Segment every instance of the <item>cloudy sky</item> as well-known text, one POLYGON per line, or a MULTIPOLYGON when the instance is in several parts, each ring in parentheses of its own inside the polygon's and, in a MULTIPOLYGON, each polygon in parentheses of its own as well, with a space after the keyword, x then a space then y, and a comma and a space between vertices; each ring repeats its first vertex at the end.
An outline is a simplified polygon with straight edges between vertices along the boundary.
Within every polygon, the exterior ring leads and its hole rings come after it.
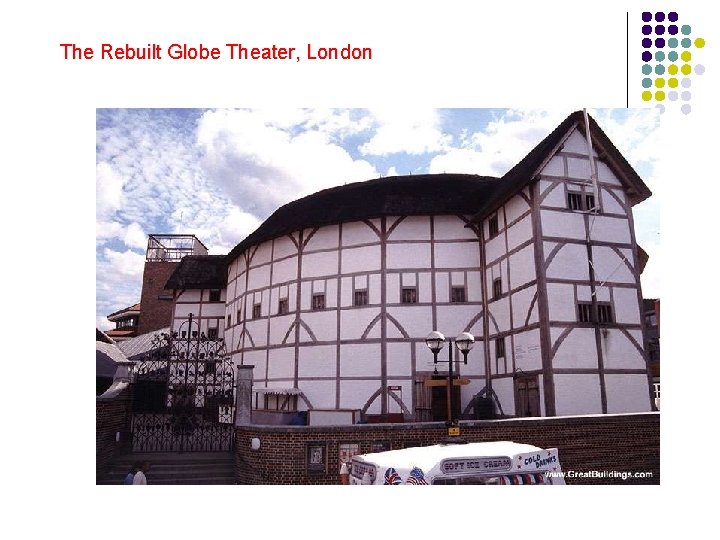
MULTIPOLYGON (((449 172, 502 175, 573 111, 536 111, 496 109, 374 110, 370 109, 216 110, 178 109, 98 109, 97 114, 96 163, 96 318, 99 329, 114 327, 104 316, 139 301, 147 235, 155 233, 193 233, 215 254, 227 253, 280 205, 327 187, 384 176, 449 172)), ((659 150, 659 113, 654 109, 588 110, 656 195, 661 186, 662 160, 659 150)), ((644 297, 659 297, 659 207, 657 195, 635 207, 637 241, 651 256, 643 277, 644 297)))

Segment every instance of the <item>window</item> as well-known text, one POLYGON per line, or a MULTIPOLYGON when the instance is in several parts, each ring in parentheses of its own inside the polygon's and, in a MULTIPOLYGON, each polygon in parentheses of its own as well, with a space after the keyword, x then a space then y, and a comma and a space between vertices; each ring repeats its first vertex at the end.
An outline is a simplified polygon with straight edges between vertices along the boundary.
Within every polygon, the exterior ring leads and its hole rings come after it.
POLYGON ((586 194, 585 197, 585 209, 587 210, 591 210, 595 208, 595 202, 594 195, 592 194, 586 194))
POLYGON ((501 278, 496 278, 493 280, 492 293, 492 299, 494 300, 499 298, 502 294, 502 282, 501 278))
POLYGON ((280 300, 279 298, 278 309, 278 314, 280 315, 287 314, 289 311, 289 303, 287 298, 281 298, 280 300))
POLYGON ((504 338, 497 338, 495 341, 495 346, 496 358, 504 358, 505 356, 505 343, 504 338))
POLYGON ((613 318, 612 307, 609 303, 598 303, 596 306, 597 310, 593 309, 592 303, 584 302, 578 304, 578 321, 582 323, 612 324, 614 322, 613 318))
POLYGON ((354 293, 354 305, 359 306, 368 305, 368 290, 356 290, 354 293))
POLYGON ((498 215, 496 214, 489 218, 489 234, 490 238, 491 238, 497 235, 499 231, 498 224, 498 215))
POLYGON ((252 310, 252 318, 255 319, 259 319, 261 316, 261 304, 257 303, 259 304, 254 304, 252 310))
POLYGON ((403 287, 401 293, 401 302, 404 304, 410 304, 417 303, 417 289, 413 287, 403 287))
POLYGON ((593 322, 592 309, 592 303, 578 303, 578 321, 584 323, 588 323, 593 322))
POLYGON ((218 338, 218 328, 208 328, 208 339, 214 340, 218 338))
POLYGON ((610 304, 597 304, 598 315, 597 322, 600 324, 609 324, 613 323, 613 319, 612 308, 610 304))
POLYGON ((582 193, 578 192, 568 192, 567 196, 568 200, 568 209, 575 211, 579 211, 583 210, 582 193))
POLYGON ((231 316, 229 313, 227 316, 227 327, 229 328, 231 325, 231 316))
POLYGON ((312 310, 320 310, 325 309, 325 293, 320 293, 318 294, 313 294, 312 299, 312 310))
POLYGON ((466 291, 464 286, 462 287, 451 287, 451 303, 462 303, 466 302, 466 291))
POLYGON ((241 310, 237 310, 236 317, 236 322, 239 323, 242 318, 241 315, 241 310))
POLYGON ((220 300, 220 291, 218 290, 211 290, 209 294, 209 301, 212 302, 219 302, 220 300))
POLYGON ((595 208, 595 201, 594 194, 590 193, 583 194, 582 192, 576 191, 569 191, 567 195, 567 201, 568 209, 575 211, 589 211, 595 208))

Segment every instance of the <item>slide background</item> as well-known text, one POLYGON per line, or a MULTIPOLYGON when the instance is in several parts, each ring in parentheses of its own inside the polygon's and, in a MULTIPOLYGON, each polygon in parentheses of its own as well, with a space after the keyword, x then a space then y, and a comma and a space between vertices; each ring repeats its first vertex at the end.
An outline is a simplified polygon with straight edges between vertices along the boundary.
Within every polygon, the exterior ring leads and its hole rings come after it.
POLYGON ((717 22, 708 2, 505 2, 488 7, 476 2, 294 2, 278 0, 268 4, 129 1, 118 3, 78 2, 30 2, 8 9, 2 18, 3 160, 2 226, 4 231, 4 349, 5 491, 11 496, 4 511, 10 531, 27 536, 58 534, 116 538, 176 535, 182 538, 216 536, 308 537, 481 536, 493 534, 571 537, 615 533, 621 537, 662 534, 666 525, 682 522, 683 534, 698 532, 712 514, 711 497, 695 495, 695 488, 713 477, 717 438, 716 331, 717 281, 715 227, 718 173, 715 167, 718 81, 717 22), (661 119, 662 187, 653 191, 662 204, 663 282, 663 339, 662 486, 643 488, 581 488, 479 492, 472 487, 394 492, 338 487, 169 487, 130 492, 94 484, 91 343, 86 337, 94 320, 95 112, 97 107, 561 107, 569 112, 584 107, 626 107, 626 64, 630 64, 630 107, 652 106, 641 101, 641 11, 677 11, 708 44, 696 54, 707 71, 693 78, 692 112, 686 116, 670 105, 661 119), (372 63, 200 62, 134 62, 64 61, 60 42, 99 47, 99 43, 202 43, 221 47, 228 42, 295 46, 351 43, 374 48, 372 63), (626 12, 630 10, 629 54, 626 41, 626 12))

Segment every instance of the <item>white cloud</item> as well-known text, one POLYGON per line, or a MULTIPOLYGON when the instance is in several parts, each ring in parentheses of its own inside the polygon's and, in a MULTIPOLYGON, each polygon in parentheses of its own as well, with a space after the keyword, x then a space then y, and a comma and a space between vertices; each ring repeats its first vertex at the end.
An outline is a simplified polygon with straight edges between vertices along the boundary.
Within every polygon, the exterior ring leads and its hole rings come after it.
POLYGON ((123 252, 118 252, 108 248, 104 248, 104 255, 107 260, 115 271, 126 276, 135 277, 142 277, 145 260, 144 254, 139 254, 130 250, 123 252))
POLYGON ((501 176, 519 161, 563 120, 567 114, 529 111, 508 111, 500 117, 488 123, 485 130, 472 133, 463 132, 461 136, 462 148, 450 148, 444 153, 434 157, 430 162, 429 173, 462 172, 493 176, 501 176))
POLYGON ((100 218, 105 218, 110 216, 123 205, 123 189, 124 181, 121 175, 114 169, 112 165, 106 162, 101 162, 96 165, 96 215, 100 218))
POLYGON ((327 119, 320 120, 310 112, 288 116, 284 122, 274 115, 271 121, 265 112, 235 110, 231 111, 212 111, 204 113, 198 124, 197 142, 203 151, 202 165, 207 178, 213 181, 218 190, 227 195, 240 210, 264 218, 283 204, 321 189, 349 182, 369 179, 378 176, 374 167, 364 160, 356 160, 339 144, 332 139, 343 135, 339 132, 348 127, 347 121, 339 120, 334 124, 327 119), (304 130, 305 124, 322 124, 324 129, 304 130))
POLYGON ((132 222, 127 228, 124 237, 124 243, 129 247, 134 248, 145 249, 147 246, 147 237, 142 228, 137 222, 132 222))
POLYGON ((377 155, 381 156, 396 153, 421 154, 441 151, 449 148, 453 138, 440 130, 440 118, 435 110, 388 109, 371 111, 377 126, 374 136, 358 148, 363 155, 377 155))

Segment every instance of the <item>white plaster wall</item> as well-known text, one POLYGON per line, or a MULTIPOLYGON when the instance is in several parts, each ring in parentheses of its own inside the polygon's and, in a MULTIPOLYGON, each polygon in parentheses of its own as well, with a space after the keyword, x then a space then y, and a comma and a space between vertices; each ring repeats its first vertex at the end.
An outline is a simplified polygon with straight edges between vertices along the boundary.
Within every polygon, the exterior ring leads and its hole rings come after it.
POLYGON ((547 283, 547 291, 550 321, 569 322, 577 322, 576 306, 573 285, 567 284, 547 283))
MULTIPOLYGON (((595 279, 600 282, 604 282, 635 283, 635 278, 631 271, 620 256, 608 246, 592 246, 593 260, 593 264, 595 271, 595 279)), ((624 258, 632 265, 632 254, 627 250, 621 252, 624 258)))
POLYGON ((584 216, 583 214, 572 212, 563 212, 548 210, 541 210, 542 231, 543 237, 552 237, 578 239, 586 239, 585 233, 584 216))
POLYGON ((295 357, 293 348, 287 347, 282 348, 270 349, 268 355, 268 378, 272 379, 287 378, 292 378, 294 374, 295 357))
POLYGON ((486 263, 491 264, 506 253, 506 249, 504 232, 501 231, 500 233, 491 239, 487 240, 485 246, 486 263))
POLYGON ((344 344, 340 346, 340 377, 361 377, 363 376, 376 377, 380 376, 380 361, 381 353, 380 344, 374 343, 370 344, 344 344))
MULTIPOLYGON (((399 306, 388 307, 387 312, 393 316, 403 328, 411 338, 425 338, 432 330, 432 308, 428 306, 398 305, 399 306)), ((438 316, 438 322, 441 317, 438 316)), ((387 329, 390 330, 390 325, 387 329)))
POLYGON ((522 215, 530 211, 530 207, 526 201, 519 195, 515 195, 505 204, 504 208, 508 224, 516 220, 522 215))
POLYGON ((219 303, 215 302, 213 303, 204 303, 202 309, 202 313, 203 317, 224 317, 225 313, 225 303, 219 303))
MULTIPOLYGON (((594 329, 590 328, 575 328, 568 334, 558 348, 552 360, 552 364, 554 368, 588 368, 597 369, 598 365, 598 360, 594 329)), ((558 338, 563 332, 565 328, 550 328, 551 340, 551 347, 555 346, 558 338)))
MULTIPOLYGON (((256 351, 248 351, 244 352, 243 365, 250 365, 254 366, 253 373, 253 381, 266 381, 266 350, 258 350, 256 351)), ((233 360, 237 365, 239 362, 239 355, 233 355, 233 360)))
MULTIPOLYGON (((551 159, 542 170, 541 173, 542 175, 555 176, 565 176, 565 170, 564 161, 561 156, 555 155, 551 159)), ((541 184, 541 192, 544 188, 541 184)))
POLYGON ((436 301, 442 303, 446 303, 450 300, 449 296, 450 286, 450 274, 447 272, 436 272, 435 277, 436 301))
POLYGON ((435 244, 435 266, 438 268, 480 268, 480 248, 476 242, 443 242, 435 244))
MULTIPOLYGON (((270 345, 276 345, 281 344, 295 320, 295 313, 282 316, 277 316, 270 319, 270 345)), ((294 343, 294 329, 288 337, 288 342, 294 343)))
MULTIPOLYGON (((531 286, 517 292, 512 295, 513 314, 513 328, 519 328, 524 326, 531 305, 537 289, 537 286, 531 286)), ((538 303, 536 299, 527 324, 533 324, 539 320, 538 311, 538 303)))
MULTIPOLYGON (((526 371, 536 370, 542 368, 542 362, 540 344, 540 333, 539 329, 535 329, 517 333, 513 335, 514 347, 512 350, 509 338, 506 337, 506 355, 514 354, 515 362, 515 367, 526 371)), ((494 357, 494 348, 491 344, 491 353, 494 357)), ((508 365, 511 366, 510 357, 508 357, 508 365)))
MULTIPOLYGON (((335 409, 335 403, 336 385, 335 381, 301 381, 302 390, 314 408, 321 409, 335 409)), ((302 400, 298 400, 298 408, 302 410, 306 408, 302 400)))
POLYGON ((606 374, 605 379, 607 406, 607 413, 642 412, 651 410, 647 376, 643 375, 617 374, 606 374))
POLYGON ((288 256, 297 254, 297 248, 288 235, 274 239, 273 255, 275 260, 277 260, 288 256))
MULTIPOLYGON (((401 221, 393 230, 388 239, 392 241, 395 240, 425 240, 430 238, 430 218, 426 216, 408 216, 401 221)), ((388 227, 389 229, 398 218, 387 218, 388 227)))
POLYGON ((411 354, 412 350, 412 343, 387 343, 387 372, 388 376, 411 376, 412 372, 411 354))
MULTIPOLYGON (((563 144, 562 151, 582 154, 586 156, 588 151, 587 144, 587 140, 585 134, 575 129, 569 136, 563 144)), ((597 152, 593 146, 592 152, 593 156, 597 157, 597 152)))
POLYGON ((292 256, 273 263, 273 284, 284 283, 292 280, 297 279, 298 269, 298 261, 296 256, 292 256))
POLYGON ((493 389, 495 392, 502 407, 504 414, 509 415, 515 415, 515 409, 514 386, 512 377, 503 377, 505 378, 493 379, 492 384, 493 389))
POLYGON ((430 273, 425 272, 423 273, 419 273, 418 278, 418 298, 419 302, 424 303, 428 303, 432 302, 432 278, 430 273))
POLYGON ((270 262, 272 254, 272 241, 268 241, 260 244, 254 254, 250 263, 250 267, 251 269, 270 262))
MULTIPOLYGON (((304 347, 299 347, 298 375, 300 378, 315 377, 337 377, 336 345, 316 345, 318 346, 304 347)), ((287 375, 292 376, 294 372, 288 372, 287 375)))
POLYGON ((508 246, 508 250, 512 250, 531 239, 533 236, 532 223, 531 216, 529 215, 508 228, 507 232, 508 246))
MULTIPOLYGON (((370 397, 379 387, 379 381, 375 380, 340 380, 340 409, 361 409, 370 397)), ((379 414, 381 410, 381 400, 378 396, 370 406, 366 412, 369 414, 379 414)))
MULTIPOLYGON (((379 307, 367 307, 341 311, 341 339, 345 340, 354 339, 360 339, 363 333, 371 322, 380 312, 379 307)), ((379 321, 375 324, 380 325, 379 321)))
POLYGON ((498 300, 488 304, 488 310, 497 325, 497 330, 491 321, 490 332, 491 335, 497 332, 503 332, 507 331, 511 328, 510 321, 510 304, 509 299, 507 296, 498 300))
POLYGON ((250 269, 249 273, 248 284, 247 283, 248 290, 254 290, 270 286, 269 277, 270 275, 269 266, 264 266, 254 267, 250 269))
POLYGON ((200 310, 200 304, 191 304, 175 304, 174 316, 177 322, 182 323, 185 318, 186 320, 191 312, 195 316, 197 316, 200 310), (180 321, 177 319, 181 319, 180 321))
POLYGON ((482 285, 481 283, 482 275, 480 272, 476 272, 469 271, 467 274, 467 300, 470 302, 482 302, 482 285))
MULTIPOLYGON (((589 266, 586 246, 578 244, 565 244, 555 255, 546 271, 546 277, 550 279, 554 278, 582 280, 589 280, 589 266)), ((555 245, 544 241, 543 246, 544 256, 547 258, 555 245)))
POLYGON ((595 374, 554 374, 556 406, 556 414, 559 416, 585 414, 602 414, 602 405, 600 395, 600 385, 599 376, 595 374))
POLYGON ((177 297, 176 302, 201 302, 201 296, 202 290, 185 290, 177 297))
POLYGON ((510 278, 511 288, 513 289, 536 279, 535 262, 534 249, 533 245, 529 245, 524 248, 509 256, 509 263, 512 269, 510 278))
POLYGON ((552 182, 545 180, 541 180, 539 184, 539 190, 542 195, 546 189, 550 188, 551 190, 547 193, 542 201, 542 206, 557 208, 566 208, 567 204, 565 196, 564 183, 560 182, 554 187, 551 188, 552 182))
POLYGON ((318 341, 337 341, 337 311, 331 310, 329 311, 321 311, 304 313, 301 318, 310 328, 316 337, 318 341))
MULTIPOLYGON (((604 359, 604 367, 610 369, 646 369, 645 361, 642 355, 627 336, 617 329, 608 328, 606 337, 601 338, 602 347, 604 359)), ((642 336, 641 331, 637 330, 628 331, 635 339, 638 344, 642 347, 642 336)))
POLYGON ((566 157, 568 172, 568 177, 574 179, 590 181, 591 176, 590 167, 590 161, 586 158, 566 157))
MULTIPOLYGON (((339 234, 337 225, 332 225, 319 228, 307 242, 304 252, 322 249, 337 248, 339 244, 338 245, 339 234)), ((310 231, 306 231, 306 238, 310 233, 310 231)))
MULTIPOLYGON (((387 244, 386 249, 387 258, 386 262, 387 268, 391 269, 406 268, 428 268, 431 266, 430 249, 429 243, 404 243, 400 244, 387 244)), ((437 245, 436 247, 436 262, 437 260, 437 245)))
POLYGON ((616 321, 617 323, 640 324, 641 322, 640 312, 636 288, 623 288, 615 287, 613 290, 614 305, 616 321))
POLYGON ((307 278, 331 275, 337 274, 338 262, 338 250, 303 254, 302 261, 302 277, 307 278))
POLYGON ((473 230, 465 227, 465 223, 459 218, 455 216, 434 216, 434 240, 476 239, 477 238, 473 230))
MULTIPOLYGON (((267 345, 267 321, 264 319, 259 319, 246 322, 246 329, 250 334, 256 347, 263 347, 267 345)), ((247 342, 245 346, 249 346, 247 342)))
POLYGON ((590 234, 592 240, 596 240, 619 243, 630 243, 631 241, 629 222, 626 218, 612 217, 599 215, 595 218, 595 222, 590 234))
POLYGON ((605 187, 601 187, 601 193, 602 209, 604 213, 610 213, 626 215, 626 212, 624 208, 612 194, 619 196, 621 201, 626 200, 624 192, 618 189, 612 189, 605 187))
POLYGON ((598 181, 620 186, 621 183, 611 170, 606 163, 598 160, 596 164, 598 172, 598 181))
MULTIPOLYGON (((448 306, 437 306, 437 330, 441 331, 448 337, 454 337, 466 330, 471 321, 476 318, 482 309, 481 305, 453 304, 448 306)), ((482 332, 481 322, 477 322, 472 325, 468 331, 475 336, 477 331, 482 332)), ((435 329, 431 328, 432 323, 432 319, 428 318, 422 325, 428 330, 421 337, 426 337, 428 333, 435 329)))
POLYGON ((367 246, 342 250, 342 273, 345 274, 349 273, 371 271, 380 269, 380 261, 381 251, 379 245, 367 246))
POLYGON ((378 242, 379 239, 376 233, 367 225, 361 222, 342 223, 342 246, 352 246, 360 244, 373 243, 378 242))

